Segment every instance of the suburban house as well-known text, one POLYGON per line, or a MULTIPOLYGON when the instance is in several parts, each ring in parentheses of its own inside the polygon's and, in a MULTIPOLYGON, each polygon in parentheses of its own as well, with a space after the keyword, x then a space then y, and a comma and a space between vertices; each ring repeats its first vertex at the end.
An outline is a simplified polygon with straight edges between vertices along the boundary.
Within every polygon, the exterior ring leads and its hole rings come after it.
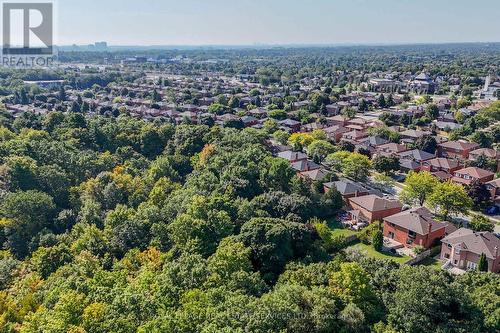
POLYGON ((424 151, 416 149, 415 149, 413 150, 412 150, 401 152, 398 155, 401 161, 402 160, 411 160, 417 162, 421 164, 423 162, 434 158, 435 156, 434 155, 424 151))
POLYGON ((414 141, 422 137, 427 136, 432 134, 431 132, 425 131, 415 130, 409 129, 400 133, 401 137, 404 139, 406 139, 414 141))
POLYGON ((500 258, 499 254, 500 244, 500 239, 491 232, 475 232, 469 229, 461 228, 442 239, 441 258, 448 265, 463 270, 476 270, 481 254, 485 254, 488 264, 488 272, 500 273, 500 258))
POLYGON ((334 182, 330 182, 323 184, 325 193, 331 189, 336 188, 342 196, 345 201, 350 198, 355 197, 363 196, 369 194, 369 191, 361 185, 355 182, 351 181, 347 179, 341 179, 334 182))
POLYGON ((376 153, 376 147, 383 145, 389 142, 389 141, 380 137, 376 136, 370 136, 360 140, 356 147, 358 150, 362 148, 368 150, 372 153, 376 153))
POLYGON ((344 140, 354 142, 359 140, 368 136, 368 135, 365 131, 359 130, 352 130, 354 131, 347 132, 343 134, 342 135, 342 140, 344 140))
POLYGON ((338 125, 334 125, 323 129, 323 130, 326 134, 328 138, 329 139, 335 141, 337 144, 341 139, 343 134, 349 132, 350 132, 350 130, 342 126, 338 125))
POLYGON ((296 152, 289 150, 281 152, 280 151, 277 155, 278 157, 283 158, 287 160, 291 163, 303 160, 307 160, 308 156, 304 153, 300 152, 296 152))
POLYGON ((435 158, 421 162, 421 171, 427 171, 432 173, 442 171, 452 175, 456 171, 462 168, 460 164, 457 160, 453 160, 445 158, 441 158, 437 157, 439 158, 435 158))
POLYGON ((420 208, 406 211, 384 218, 383 232, 384 236, 401 244, 405 247, 412 248, 416 246, 421 246, 428 249, 440 239, 446 235, 446 231, 448 224, 435 221, 428 209, 422 207, 420 208))
POLYGON ((327 124, 330 126, 342 126, 342 127, 346 126, 349 120, 349 118, 345 116, 341 115, 337 115, 335 116, 326 118, 327 124))
POLYGON ((320 167, 321 166, 312 161, 308 160, 300 160, 298 161, 292 162, 291 165, 292 168, 299 172, 304 172, 319 169, 320 167))
POLYGON ((452 181, 458 184, 469 185, 475 181, 479 181, 480 183, 484 184, 493 180, 495 175, 494 173, 488 170, 483 169, 475 167, 470 167, 461 169, 454 172, 454 177, 453 175, 452 181))
POLYGON ((397 154, 408 150, 405 145, 394 143, 387 143, 381 145, 376 148, 377 153, 380 155, 388 156, 393 155, 397 155, 397 154))
POLYGON ((316 169, 308 171, 300 172, 299 175, 305 178, 309 179, 313 181, 320 181, 322 180, 330 174, 329 172, 322 168, 317 168, 319 169, 316 169))
POLYGON ((500 206, 500 178, 498 178, 493 180, 486 183, 485 185, 488 190, 491 194, 491 199, 494 203, 495 205, 500 206))
POLYGON ((352 220, 371 223, 373 222, 398 213, 402 211, 402 205, 398 200, 392 199, 382 198, 376 195, 371 194, 364 196, 352 197, 348 199, 349 205, 352 209, 349 213, 352 220))
POLYGON ((473 161, 477 161, 478 158, 482 156, 488 159, 498 160, 497 161, 497 171, 500 171, 500 152, 494 149, 488 148, 481 148, 474 150, 469 153, 469 160, 473 161))
POLYGON ((298 132, 299 131, 301 127, 301 123, 295 120, 290 119, 286 119, 281 121, 280 121, 277 123, 281 126, 283 126, 289 128, 294 132, 298 132))
POLYGON ((397 154, 399 157, 400 169, 405 172, 414 171, 419 171, 421 166, 423 162, 434 158, 434 155, 418 149, 406 151, 397 154))
POLYGON ((465 160, 469 158, 469 153, 481 147, 476 143, 472 143, 462 140, 457 141, 450 141, 438 144, 437 149, 438 156, 441 157, 465 160))

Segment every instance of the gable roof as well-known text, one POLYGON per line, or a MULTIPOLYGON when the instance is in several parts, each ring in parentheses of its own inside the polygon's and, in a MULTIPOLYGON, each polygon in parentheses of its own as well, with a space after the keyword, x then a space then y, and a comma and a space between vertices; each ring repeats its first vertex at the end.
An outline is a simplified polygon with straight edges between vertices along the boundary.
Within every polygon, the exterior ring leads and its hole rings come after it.
POLYGON ((463 250, 466 250, 479 255, 483 253, 485 254, 487 258, 494 259, 498 256, 494 254, 500 249, 500 239, 491 232, 475 232, 469 229, 461 228, 456 231, 450 234, 441 241, 444 243, 450 244, 454 246, 460 245, 463 250))

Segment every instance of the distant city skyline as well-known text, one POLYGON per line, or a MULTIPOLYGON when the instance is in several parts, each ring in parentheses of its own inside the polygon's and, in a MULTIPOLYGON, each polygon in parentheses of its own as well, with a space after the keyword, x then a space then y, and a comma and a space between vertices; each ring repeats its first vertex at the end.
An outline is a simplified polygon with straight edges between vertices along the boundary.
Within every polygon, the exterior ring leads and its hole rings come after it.
POLYGON ((118 0, 96 1, 58 0, 56 18, 57 24, 56 45, 84 45, 105 41, 111 46, 139 45, 144 46, 193 45, 304 45, 391 44, 476 42, 500 42, 500 36, 500 0, 477 0, 472 2, 465 0, 376 0, 352 0, 348 1, 328 0, 303 1, 299 0, 185 0, 181 2, 172 0, 148 0, 138 1, 118 0))

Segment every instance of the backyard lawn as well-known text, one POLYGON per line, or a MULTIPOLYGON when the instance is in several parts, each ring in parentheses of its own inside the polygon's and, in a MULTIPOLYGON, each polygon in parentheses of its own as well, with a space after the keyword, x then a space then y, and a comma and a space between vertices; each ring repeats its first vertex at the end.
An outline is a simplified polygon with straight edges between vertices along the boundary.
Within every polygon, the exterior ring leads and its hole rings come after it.
POLYGON ((377 252, 371 245, 367 245, 362 243, 358 243, 353 245, 348 247, 348 248, 355 249, 361 252, 362 253, 364 253, 370 257, 378 259, 385 259, 392 260, 398 263, 403 264, 412 258, 409 256, 404 256, 394 255, 389 253, 383 252, 377 252))
POLYGON ((332 231, 332 234, 335 238, 335 236, 342 236, 347 237, 356 234, 356 232, 352 230, 343 227, 338 220, 334 219, 332 219, 328 221, 328 225, 332 231))
POLYGON ((432 267, 436 269, 441 269, 441 268, 443 264, 440 260, 437 259, 432 257, 428 257, 418 264, 424 266, 432 267))

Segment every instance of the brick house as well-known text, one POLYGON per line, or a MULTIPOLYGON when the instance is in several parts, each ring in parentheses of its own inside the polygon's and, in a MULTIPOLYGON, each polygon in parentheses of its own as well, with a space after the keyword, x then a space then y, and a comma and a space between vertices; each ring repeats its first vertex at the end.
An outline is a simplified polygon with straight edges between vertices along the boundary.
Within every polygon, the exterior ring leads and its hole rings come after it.
POLYGON ((370 223, 401 212, 402 206, 398 200, 393 200, 379 197, 372 194, 371 195, 352 197, 348 199, 349 205, 352 209, 349 213, 352 220, 359 221, 365 221, 370 223))
POLYGON ((387 143, 376 147, 377 154, 380 155, 387 156, 396 155, 400 153, 408 150, 406 146, 401 144, 393 143, 387 143))
POLYGON ((383 235, 401 244, 406 247, 411 248, 415 246, 421 246, 427 249, 431 247, 438 240, 444 237, 446 233, 447 224, 438 222, 433 219, 431 213, 424 207, 419 208, 406 211, 384 218, 383 235))
POLYGON ((465 185, 469 185, 475 181, 479 181, 480 183, 484 184, 493 180, 494 178, 494 173, 488 170, 483 169, 475 167, 469 167, 467 168, 461 169, 454 172, 452 180, 455 183, 465 185))
POLYGON ((343 134, 349 132, 350 132, 350 130, 342 126, 338 125, 334 125, 323 129, 323 130, 326 134, 328 138, 328 139, 332 140, 337 143, 341 140, 343 134))
POLYGON ((485 254, 488 264, 488 272, 500 273, 500 258, 499 253, 500 243, 500 239, 491 232, 475 232, 469 229, 461 228, 442 239, 441 255, 441 259, 451 266, 465 270, 476 270, 481 254, 485 254))
POLYGON ((500 171, 500 152, 494 149, 488 148, 482 148, 471 151, 469 154, 469 160, 474 161, 475 161, 481 156, 485 157, 488 159, 497 160, 497 172, 500 171))
POLYGON ((349 198, 363 196, 368 195, 369 191, 361 185, 355 182, 351 181, 347 179, 340 179, 340 180, 333 182, 324 183, 323 186, 326 194, 331 188, 336 188, 342 196, 345 202, 347 202, 349 198))
POLYGON ((283 158, 287 160, 291 163, 308 159, 308 156, 305 154, 301 152, 294 152, 290 150, 286 150, 288 151, 283 151, 278 153, 277 156, 281 158, 283 158))
POLYGON ((427 171, 432 173, 436 172, 441 171, 451 174, 460 169, 461 169, 461 165, 457 160, 453 160, 445 158, 436 158, 428 160, 422 162, 420 170, 427 171))
POLYGON ((500 178, 498 178, 486 183, 486 187, 490 193, 492 202, 494 202, 495 205, 500 206, 500 178))
POLYGON ((469 158, 469 153, 481 147, 476 143, 472 143, 465 141, 460 141, 450 141, 438 144, 437 148, 437 152, 439 157, 452 158, 456 159, 465 160, 469 158))

